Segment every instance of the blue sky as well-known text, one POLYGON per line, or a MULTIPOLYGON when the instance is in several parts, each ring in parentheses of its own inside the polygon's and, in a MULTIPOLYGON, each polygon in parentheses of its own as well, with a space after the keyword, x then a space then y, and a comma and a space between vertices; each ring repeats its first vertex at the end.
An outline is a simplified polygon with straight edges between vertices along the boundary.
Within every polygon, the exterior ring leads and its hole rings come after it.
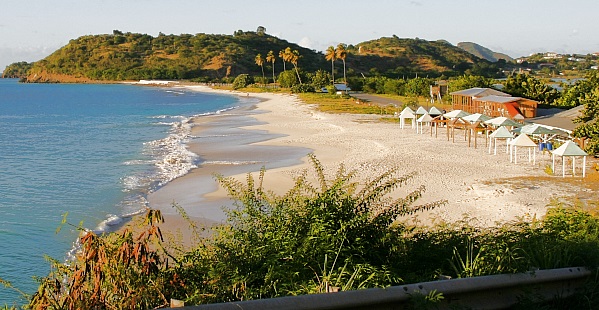
POLYGON ((0 11, 0 72, 8 64, 18 61, 36 61, 48 55, 72 39, 83 35, 109 33, 116 29, 123 31, 145 33, 155 36, 160 32, 167 34, 198 33, 231 34, 238 29, 255 31, 259 25, 266 27, 267 33, 319 51, 341 42, 354 45, 363 41, 395 35, 401 38, 419 38, 429 40, 443 39, 455 44, 465 41, 475 42, 493 50, 517 57, 536 52, 585 53, 599 52, 599 0, 504 0, 500 1, 472 0, 368 0, 323 1, 305 0, 295 2, 264 0, 260 1, 232 0, 208 1, 190 0, 3 0, 0 11))

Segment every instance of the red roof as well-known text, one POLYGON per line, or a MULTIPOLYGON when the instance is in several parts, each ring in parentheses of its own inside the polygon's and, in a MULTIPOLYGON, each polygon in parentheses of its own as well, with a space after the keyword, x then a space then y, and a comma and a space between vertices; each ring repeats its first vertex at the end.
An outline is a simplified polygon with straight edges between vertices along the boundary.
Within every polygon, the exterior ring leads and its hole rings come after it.
POLYGON ((513 119, 516 115, 522 114, 519 108, 519 107, 518 103, 514 102, 513 102, 504 103, 510 117, 511 118, 513 119))

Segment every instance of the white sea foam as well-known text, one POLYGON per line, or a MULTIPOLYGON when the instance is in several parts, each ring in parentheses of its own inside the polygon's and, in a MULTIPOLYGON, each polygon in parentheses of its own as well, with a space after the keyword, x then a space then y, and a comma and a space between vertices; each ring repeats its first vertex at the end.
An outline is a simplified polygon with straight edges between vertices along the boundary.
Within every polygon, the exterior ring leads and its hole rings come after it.
POLYGON ((202 163, 205 165, 245 165, 256 164, 265 163, 262 161, 207 161, 202 163))

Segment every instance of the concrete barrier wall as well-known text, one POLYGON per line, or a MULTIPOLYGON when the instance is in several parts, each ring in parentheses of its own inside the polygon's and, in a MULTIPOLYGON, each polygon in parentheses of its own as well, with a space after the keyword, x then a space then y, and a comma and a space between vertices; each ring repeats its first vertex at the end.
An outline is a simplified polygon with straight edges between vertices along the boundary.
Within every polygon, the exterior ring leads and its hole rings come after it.
POLYGON ((236 302, 184 307, 183 309, 204 310, 211 309, 220 310, 289 309, 366 309, 370 310, 385 309, 404 309, 416 294, 426 295, 430 292, 442 293, 444 298, 440 303, 435 305, 442 309, 457 306, 478 309, 500 309, 509 307, 518 301, 518 296, 529 294, 536 297, 541 296, 548 299, 558 296, 566 297, 571 295, 584 284, 585 280, 591 275, 591 271, 583 267, 566 268, 546 270, 517 274, 496 275, 426 282, 378 289, 370 289, 323 294, 306 295, 236 302))

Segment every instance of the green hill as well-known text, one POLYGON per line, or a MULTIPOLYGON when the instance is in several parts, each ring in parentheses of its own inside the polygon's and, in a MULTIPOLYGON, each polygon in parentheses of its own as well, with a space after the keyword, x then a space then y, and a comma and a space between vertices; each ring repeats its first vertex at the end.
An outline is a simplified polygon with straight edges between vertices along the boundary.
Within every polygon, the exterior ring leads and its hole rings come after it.
MULTIPOLYGON (((234 35, 204 34, 159 35, 155 37, 145 34, 125 33, 115 30, 112 34, 90 35, 71 40, 68 44, 28 68, 22 64, 14 64, 8 67, 11 76, 23 76, 26 71, 26 82, 87 82, 153 79, 195 79, 211 81, 234 77, 243 73, 258 76, 262 74, 261 68, 255 63, 255 56, 260 53, 264 59, 269 51, 273 51, 276 57, 275 68, 276 75, 283 70, 283 61, 277 54, 288 47, 299 52, 300 56, 298 63, 299 68, 306 72, 316 72, 319 68, 330 72, 330 64, 321 53, 264 33, 236 31, 234 35)), ((346 62, 349 76, 383 75, 393 77, 421 75, 439 76, 444 75, 449 76, 462 74, 470 70, 479 75, 493 75, 496 71, 489 62, 480 59, 444 41, 429 41, 417 39, 403 39, 393 36, 360 43, 355 46, 349 44, 346 62)), ((272 75, 271 63, 264 62, 264 69, 267 77, 272 75)), ((294 68, 288 61, 285 69, 294 68)), ((342 66, 338 63, 336 69, 339 74, 342 66)))
POLYGON ((491 50, 475 43, 469 42, 461 42, 457 44, 457 48, 458 47, 478 57, 492 62, 496 62, 500 59, 504 59, 509 63, 515 60, 509 56, 505 54, 494 52, 491 50))
POLYGON ((370 70, 374 68, 387 75, 399 75, 419 73, 423 74, 452 75, 461 74, 465 71, 476 66, 487 66, 486 61, 479 59, 443 40, 433 41, 428 41, 420 39, 410 39, 393 36, 364 42, 357 45, 351 53, 352 57, 347 56, 359 70, 370 70))
MULTIPOLYGON (((264 58, 271 49, 277 56, 279 51, 289 47, 293 50, 298 50, 301 56, 301 67, 306 70, 315 70, 325 64, 325 59, 320 55, 310 50, 266 34, 239 31, 232 35, 199 34, 165 35, 155 37, 145 34, 123 33, 117 31, 113 34, 84 36, 73 40, 49 56, 33 64, 26 79, 31 82, 103 80, 174 79, 188 79, 202 77, 213 79, 235 76, 241 73, 261 74, 260 67, 255 64, 255 57, 259 52, 264 58)), ((276 66, 279 73, 284 67, 279 58, 276 66)), ((287 62, 287 70, 292 66, 287 62)))

